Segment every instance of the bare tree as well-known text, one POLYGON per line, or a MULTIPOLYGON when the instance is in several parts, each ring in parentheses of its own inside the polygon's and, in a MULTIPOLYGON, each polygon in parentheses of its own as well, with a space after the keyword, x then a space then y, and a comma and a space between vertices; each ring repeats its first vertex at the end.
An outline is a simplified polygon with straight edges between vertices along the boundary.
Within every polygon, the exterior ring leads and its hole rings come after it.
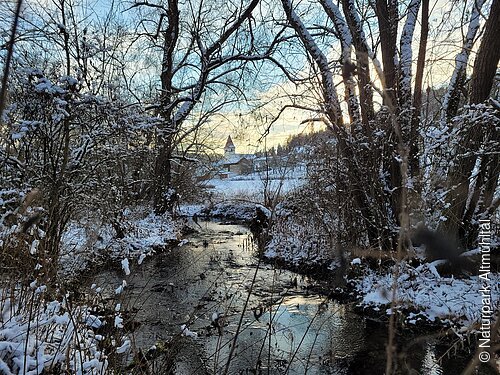
POLYGON ((421 30, 415 80, 411 125, 409 139, 410 146, 409 165, 413 176, 418 176, 420 171, 419 158, 419 139, 418 130, 420 125, 422 106, 422 91, 423 79, 426 57, 426 53, 429 28, 429 0, 422 0, 421 25, 421 30))
POLYGON ((442 107, 441 120, 443 122, 449 122, 458 112, 461 94, 463 88, 465 83, 467 64, 480 26, 481 14, 481 10, 486 0, 478 0, 473 2, 472 8, 470 14, 470 19, 467 32, 464 38, 462 49, 455 57, 455 67, 449 83, 447 91, 443 99, 442 107))
POLYGON ((403 179, 401 173, 401 161, 400 155, 401 142, 408 144, 410 140, 410 130, 412 101, 412 43, 420 1, 412 1, 404 13, 406 17, 398 47, 396 36, 398 28, 392 23, 398 19, 398 12, 392 7, 396 2, 376 2, 374 10, 379 20, 380 40, 384 65, 383 69, 365 33, 362 19, 354 1, 342 0, 342 11, 330 1, 320 1, 323 10, 333 24, 335 37, 339 40, 341 49, 342 75, 349 117, 353 121, 349 127, 344 126, 331 63, 313 35, 305 25, 291 1, 282 1, 287 19, 317 68, 323 93, 321 109, 337 143, 341 163, 345 165, 336 186, 339 191, 347 191, 352 194, 353 212, 358 212, 362 217, 368 241, 373 247, 395 248, 395 234, 390 228, 400 220, 402 201, 403 179), (375 109, 374 98, 378 93, 384 101, 385 109, 377 113, 375 109), (381 84, 381 89, 374 84, 371 74, 374 70, 381 84), (355 65, 351 63, 351 42, 355 52, 355 65), (361 116, 356 118, 358 102, 361 116), (357 82, 357 96, 352 82, 357 82), (397 57, 398 51, 401 56, 399 64, 397 57))
POLYGON ((243 75, 248 64, 271 57, 279 36, 259 46, 254 41, 258 36, 254 26, 255 20, 253 14, 260 0, 252 0, 246 6, 229 4, 222 9, 209 2, 189 1, 181 4, 176 0, 169 0, 167 4, 137 3, 134 7, 153 8, 159 19, 156 28, 148 33, 153 42, 162 38, 161 51, 161 93, 157 102, 153 106, 163 121, 156 134, 156 147, 158 155, 155 163, 154 182, 154 203, 156 212, 162 213, 172 209, 178 197, 175 180, 176 172, 174 166, 180 160, 175 151, 186 137, 208 121, 210 115, 235 102, 236 98, 244 98, 243 88, 241 84, 244 80, 243 75), (227 12, 225 21, 220 23, 220 11, 227 12), (219 21, 211 22, 215 11, 219 21), (198 116, 198 120, 193 120, 193 116, 198 116), (223 99, 217 102, 216 96, 223 99))
POLYGON ((7 54, 4 66, 1 85, 0 92, 0 124, 2 123, 2 119, 3 113, 5 107, 7 88, 10 69, 11 62, 13 54, 16 35, 19 19, 21 11, 22 1, 18 0, 14 14, 12 25, 12 29, 10 34, 10 38, 7 44, 7 54))

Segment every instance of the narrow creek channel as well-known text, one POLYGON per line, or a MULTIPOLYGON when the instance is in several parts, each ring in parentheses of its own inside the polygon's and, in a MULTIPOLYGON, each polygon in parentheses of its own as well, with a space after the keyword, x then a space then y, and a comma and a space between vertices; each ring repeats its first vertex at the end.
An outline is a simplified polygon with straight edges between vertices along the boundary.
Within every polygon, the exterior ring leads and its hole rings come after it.
MULTIPOLYGON (((132 273, 129 277, 116 270, 100 270, 92 282, 110 289, 103 288, 103 294, 114 299, 114 290, 124 279, 128 282, 124 294, 117 299, 135 324, 131 337, 136 347, 145 350, 159 342, 173 342, 176 349, 170 360, 168 371, 177 374, 224 374, 228 365, 227 374, 261 373, 266 374, 383 374, 385 367, 386 328, 355 313, 353 305, 329 300, 317 290, 323 290, 326 295, 329 289, 328 283, 317 281, 290 271, 276 269, 269 264, 259 263, 247 227, 206 221, 200 223, 200 231, 188 237, 188 243, 171 251, 157 254, 138 266, 136 261, 131 262, 132 273), (181 327, 184 323, 198 337, 180 337, 181 327), (234 351, 232 350, 234 335, 239 332, 234 351)), ((423 374, 458 374, 464 367, 464 360, 445 357, 439 361, 444 351, 437 348, 436 342, 427 341, 410 346, 406 357, 401 362, 423 374)))

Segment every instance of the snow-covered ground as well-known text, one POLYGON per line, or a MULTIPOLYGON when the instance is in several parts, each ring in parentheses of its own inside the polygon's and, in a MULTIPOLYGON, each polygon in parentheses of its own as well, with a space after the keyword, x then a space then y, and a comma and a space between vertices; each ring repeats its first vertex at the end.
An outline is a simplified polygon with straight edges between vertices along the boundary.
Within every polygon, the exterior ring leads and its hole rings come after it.
MULTIPOLYGON (((406 316, 407 324, 415 324, 419 321, 428 321, 443 324, 455 324, 461 327, 470 328, 481 319, 482 297, 480 290, 484 280, 480 280, 478 276, 462 277, 445 277, 440 275, 436 268, 436 262, 424 263, 420 266, 415 268, 406 263, 402 263, 397 283, 397 305, 399 309, 413 312, 406 316)), ((265 256, 270 259, 277 259, 293 266, 314 265, 325 265, 330 264, 330 269, 335 270, 339 263, 331 251, 323 250, 328 247, 318 237, 314 242, 311 236, 299 227, 288 229, 295 230, 296 236, 276 235, 266 247, 265 256)), ((370 269, 368 264, 357 257, 349 263, 355 274, 362 275, 350 281, 353 283, 360 306, 372 308, 390 315, 393 282, 394 278, 390 268, 382 268, 378 270, 370 269)), ((500 274, 492 272, 488 283, 491 287, 491 304, 493 311, 498 311, 500 307, 500 274)))
POLYGON ((140 264, 146 257, 152 255, 156 249, 167 247, 176 241, 180 240, 180 223, 173 220, 167 215, 159 216, 142 209, 138 212, 132 212, 125 210, 123 223, 125 238, 117 238, 110 224, 96 226, 91 223, 84 224, 72 222, 64 233, 62 241, 63 252, 60 259, 61 264, 60 272, 66 279, 75 275, 91 263, 103 258, 118 261, 126 260, 129 264, 133 262, 140 264))
MULTIPOLYGON (((484 282, 477 276, 463 277, 462 278, 440 276, 433 263, 425 263, 415 269, 406 263, 402 263, 397 283, 397 308, 412 312, 405 317, 408 324, 415 324, 419 321, 427 321, 443 324, 454 324, 461 327, 469 328, 481 320, 481 310, 483 306, 482 295, 480 289, 484 282)), ((360 259, 356 258, 351 261, 350 267, 362 275, 350 281, 354 284, 356 295, 360 301, 360 306, 372 308, 390 314, 390 307, 392 296, 392 290, 394 277, 390 269, 373 270, 360 259)), ((333 258, 328 258, 327 254, 319 255, 309 240, 303 244, 298 237, 283 242, 281 237, 272 241, 266 249, 265 254, 269 259, 278 259, 293 266, 323 264, 330 263, 330 268, 334 270, 339 263, 333 258)), ((500 273, 490 273, 488 283, 491 287, 491 301, 492 311, 500 311, 500 273)), ((320 245, 319 239, 315 245, 320 245)))
MULTIPOLYGON (((82 301, 70 301, 68 294, 63 294, 56 300, 54 296, 54 292, 35 279, 29 286, 12 285, 0 287, 0 375, 25 374, 30 375, 41 374, 45 368, 59 368, 64 372, 89 375, 106 373, 110 356, 126 354, 131 347, 131 341, 123 332, 123 320, 119 303, 110 311, 101 295, 101 287, 93 284, 90 294, 82 301), (98 311, 108 311, 106 316, 99 315, 98 311), (105 325, 106 335, 100 333, 105 325)), ((74 280, 92 264, 100 259, 111 260, 121 267, 124 277, 130 274, 133 265, 138 266, 149 256, 157 250, 175 243, 179 240, 180 224, 172 220, 168 215, 158 216, 143 208, 133 212, 126 210, 121 224, 125 226, 125 238, 117 238, 110 224, 99 225, 94 221, 71 222, 64 234, 62 241, 62 254, 60 258, 60 277, 64 280, 74 280)), ((112 287, 118 295, 128 286, 124 279, 120 284, 112 287)))
MULTIPOLYGON (((408 324, 415 324, 420 320, 435 322, 438 318, 442 323, 451 323, 468 329, 481 320, 481 313, 483 305, 481 289, 485 282, 476 275, 466 278, 442 277, 438 274, 432 264, 427 264, 414 268, 405 263, 401 265, 400 275, 397 281, 397 304, 398 308, 413 310, 406 318, 408 324)), ((387 314, 392 313, 388 307, 391 301, 394 276, 389 273, 380 273, 373 270, 368 270, 365 275, 355 280, 355 288, 361 296, 361 305, 371 307, 375 309, 386 309, 387 314)), ((492 311, 498 311, 500 304, 500 274, 490 273, 487 283, 491 288, 491 303, 492 311)), ((355 264, 354 267, 362 267, 362 264, 355 264)))
POLYGON ((266 191, 268 195, 284 194, 304 184, 305 180, 305 166, 299 166, 299 167, 281 170, 272 170, 268 173, 264 172, 257 172, 246 175, 240 175, 230 174, 228 178, 221 179, 217 177, 210 180, 206 181, 205 185, 208 191, 214 195, 216 199, 226 199, 243 198, 258 202, 262 202, 266 191))
MULTIPOLYGON (((462 277, 445 277, 440 275, 435 266, 442 260, 429 263, 424 263, 420 266, 415 268, 405 263, 401 263, 400 274, 397 281, 397 305, 398 309, 412 312, 405 317, 408 324, 415 324, 419 321, 428 321, 441 324, 452 324, 468 329, 480 321, 483 304, 482 295, 480 289, 484 282, 478 276, 462 277)), ((333 271, 338 264, 332 252, 317 251, 324 247, 320 237, 314 242, 308 234, 302 239, 301 235, 305 232, 300 227, 296 227, 296 236, 278 236, 272 239, 266 248, 265 255, 270 259, 278 259, 293 266, 321 264, 330 264, 333 271)), ((360 276, 350 281, 354 284, 356 295, 360 301, 360 306, 367 307, 389 314, 392 296, 392 290, 394 277, 390 268, 382 268, 378 270, 370 269, 368 264, 357 257, 350 262, 350 267, 360 276)), ((492 311, 498 311, 500 307, 500 273, 490 273, 488 283, 491 287, 491 303, 492 311)))

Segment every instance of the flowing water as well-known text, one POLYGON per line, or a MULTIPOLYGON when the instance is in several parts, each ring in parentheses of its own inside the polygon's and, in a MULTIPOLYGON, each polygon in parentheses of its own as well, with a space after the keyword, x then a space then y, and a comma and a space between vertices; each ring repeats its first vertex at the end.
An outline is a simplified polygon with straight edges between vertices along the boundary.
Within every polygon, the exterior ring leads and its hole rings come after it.
MULTIPOLYGON (((164 253, 157 254, 139 266, 132 266, 132 275, 125 277, 128 285, 122 299, 122 310, 127 311, 128 319, 135 323, 132 335, 135 347, 146 350, 156 343, 168 342, 169 352, 169 371, 178 374, 257 374, 383 374, 385 366, 385 345, 388 331, 384 325, 372 322, 355 313, 353 304, 335 302, 324 297, 333 286, 325 281, 320 282, 289 271, 275 269, 271 265, 259 262, 247 229, 241 225, 201 222, 199 233, 191 235, 187 244, 164 253), (187 326, 183 336, 179 335, 183 324, 187 326)), ((432 340, 421 340, 411 345, 411 337, 398 337, 406 348, 399 364, 423 374, 459 374, 465 362, 456 358, 441 357, 445 350, 432 340)), ((92 281, 100 285, 110 285, 114 288, 122 282, 123 272, 102 269, 92 281)), ((401 373, 410 373, 401 366, 401 373)), ((111 297, 113 293, 111 288, 107 293, 111 297)))

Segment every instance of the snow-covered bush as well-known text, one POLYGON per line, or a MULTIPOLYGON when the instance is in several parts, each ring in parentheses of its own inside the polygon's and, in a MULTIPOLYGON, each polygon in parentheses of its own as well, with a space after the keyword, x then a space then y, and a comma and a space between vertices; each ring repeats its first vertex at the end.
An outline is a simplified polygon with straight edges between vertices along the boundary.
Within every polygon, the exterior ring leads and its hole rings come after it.
MULTIPOLYGON (((121 225, 124 206, 135 204, 139 199, 147 196, 150 169, 144 166, 151 161, 150 136, 156 120, 144 115, 136 108, 118 100, 110 100, 84 91, 80 81, 72 77, 47 74, 37 69, 19 69, 14 72, 11 103, 4 116, 7 126, 3 127, 0 149, 8 162, 0 172, 0 181, 15 190, 26 191, 37 188, 41 216, 39 222, 44 234, 39 237, 39 256, 44 258, 48 265, 56 265, 60 252, 60 240, 68 222, 77 216, 91 212, 100 212, 100 220, 112 224, 118 237, 125 237, 124 230, 121 225)), ((44 270, 46 277, 53 277, 58 271, 49 267, 44 270)))
POLYGON ((152 256, 155 252, 163 250, 178 242, 182 224, 174 221, 169 215, 154 215, 151 207, 138 208, 125 210, 122 224, 126 229, 123 237, 117 237, 112 225, 108 223, 102 223, 94 217, 82 218, 78 221, 71 221, 62 237, 62 250, 60 259, 59 272, 60 277, 65 280, 75 280, 83 270, 93 264, 111 261, 125 270, 126 275, 130 274, 130 269, 140 265, 147 257, 152 256))
POLYGON ((226 201, 213 204, 202 209, 200 213, 205 216, 210 217, 231 220, 244 221, 248 222, 255 217, 257 208, 262 210, 268 218, 271 214, 269 210, 262 205, 245 201, 232 200, 230 201, 226 201))
POLYGON ((7 375, 16 374, 66 373, 79 374, 103 374, 115 362, 119 361, 119 356, 125 352, 118 349, 128 340, 121 332, 121 328, 113 323, 120 312, 109 308, 101 297, 99 288, 93 288, 85 304, 76 305, 72 302, 71 295, 51 289, 34 281, 29 286, 15 285, 0 289, 0 372, 7 375), (111 310, 115 312, 104 313, 111 310))
POLYGON ((472 246, 477 238, 477 219, 482 215, 490 216, 496 212, 492 205, 499 194, 495 190, 494 176, 498 171, 495 166, 494 156, 499 144, 496 136, 500 123, 499 107, 489 104, 465 105, 452 120, 452 124, 448 126, 433 122, 422 130, 423 150, 422 157, 425 168, 423 172, 422 194, 419 201, 421 215, 420 220, 425 221, 427 225, 435 229, 441 227, 452 235, 455 230, 451 227, 458 225, 464 226, 461 232, 461 242, 468 247, 472 246), (463 212, 451 212, 461 205, 463 212), (457 220, 456 215, 463 215, 463 220, 457 220), (470 169, 471 177, 464 178, 469 173, 466 169, 470 169))
POLYGON ((329 228, 334 228, 334 218, 332 212, 322 212, 308 198, 307 189, 302 189, 289 195, 283 202, 278 204, 274 213, 269 231, 269 241, 266 245, 264 255, 269 258, 276 258, 295 265, 308 264, 320 264, 330 261, 335 258, 336 248, 335 237, 329 228))
MULTIPOLYGON (((434 263, 427 263, 415 268, 406 263, 401 263, 397 286, 396 308, 401 311, 411 311, 405 316, 407 324, 416 324, 418 320, 444 323, 454 325, 464 326, 470 328, 481 319, 482 297, 480 290, 482 282, 477 275, 466 278, 457 279, 453 277, 442 277, 437 271, 434 263)), ((355 287, 360 298, 362 306, 368 306, 376 310, 389 307, 391 303, 394 275, 386 272, 379 272, 367 269, 364 275, 354 281, 355 287)), ((492 310, 497 310, 500 305, 499 274, 490 274, 492 310)))

